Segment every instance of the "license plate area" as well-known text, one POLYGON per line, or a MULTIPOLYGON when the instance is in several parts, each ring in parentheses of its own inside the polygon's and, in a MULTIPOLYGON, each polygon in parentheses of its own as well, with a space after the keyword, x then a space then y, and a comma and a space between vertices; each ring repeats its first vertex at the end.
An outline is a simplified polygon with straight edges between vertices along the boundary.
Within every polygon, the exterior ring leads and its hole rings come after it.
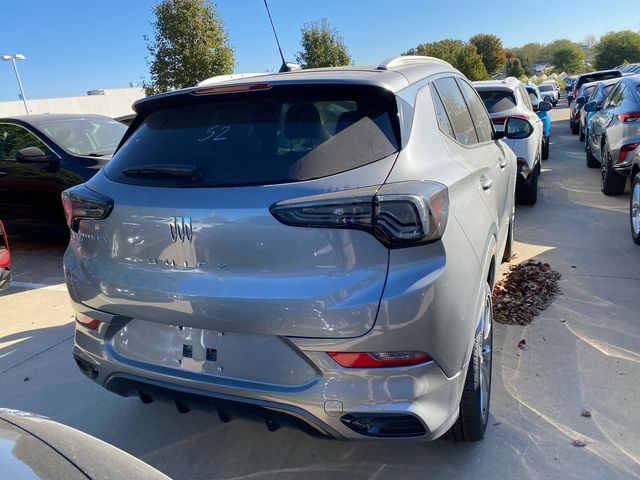
POLYGON ((138 362, 201 374, 211 377, 221 377, 288 386, 307 384, 317 376, 318 372, 308 359, 283 337, 268 335, 256 335, 163 324, 134 319, 115 334, 111 341, 112 348, 122 357, 138 362))

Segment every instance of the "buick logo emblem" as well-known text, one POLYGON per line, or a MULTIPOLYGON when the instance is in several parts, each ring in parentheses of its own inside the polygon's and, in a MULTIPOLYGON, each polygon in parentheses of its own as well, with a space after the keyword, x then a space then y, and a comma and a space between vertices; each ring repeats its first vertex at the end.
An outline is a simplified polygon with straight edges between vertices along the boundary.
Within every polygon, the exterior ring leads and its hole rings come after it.
POLYGON ((180 241, 184 243, 185 242, 192 243, 192 223, 190 217, 170 217, 168 221, 170 232, 171 237, 174 242, 180 241))

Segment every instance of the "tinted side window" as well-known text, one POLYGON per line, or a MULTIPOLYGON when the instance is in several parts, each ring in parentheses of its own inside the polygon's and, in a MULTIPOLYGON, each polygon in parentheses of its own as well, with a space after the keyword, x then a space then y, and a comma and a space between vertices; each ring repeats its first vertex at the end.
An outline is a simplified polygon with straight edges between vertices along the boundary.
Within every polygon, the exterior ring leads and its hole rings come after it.
POLYGON ((613 97, 614 97, 619 89, 621 84, 616 84, 606 97, 603 103, 603 109, 610 108, 613 97))
POLYGON ((49 154, 50 151, 43 142, 30 132, 24 128, 15 124, 1 123, 0 126, 0 161, 7 160, 15 160, 16 154, 19 150, 29 147, 36 147, 42 150, 45 154, 49 154))
POLYGON ((522 85, 518 86, 518 90, 520 93, 522 97, 525 107, 531 111, 533 111, 533 107, 530 99, 529 96, 526 91, 522 85))
POLYGON ((457 140, 464 145, 472 145, 478 142, 474 126, 468 109, 461 92, 454 78, 449 77, 434 81, 437 90, 441 98, 452 124, 457 140))
POLYGON ((455 139, 455 134, 452 127, 449 119, 439 94, 438 93, 432 84, 430 87, 436 114, 439 128, 442 132, 455 139))
POLYGON ((478 139, 480 143, 487 142, 493 140, 493 129, 487 111, 474 88, 464 81, 459 79, 458 78, 458 83, 465 99, 472 117, 475 126, 478 139))

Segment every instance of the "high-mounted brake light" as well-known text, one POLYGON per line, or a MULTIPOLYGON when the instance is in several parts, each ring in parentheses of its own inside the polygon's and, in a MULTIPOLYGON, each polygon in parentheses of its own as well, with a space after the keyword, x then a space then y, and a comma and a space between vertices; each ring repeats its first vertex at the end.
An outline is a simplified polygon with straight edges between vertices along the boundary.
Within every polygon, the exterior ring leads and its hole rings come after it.
POLYGON ((636 149, 640 144, 638 143, 631 143, 633 144, 628 144, 624 145, 620 148, 619 155, 619 157, 620 163, 624 162, 625 158, 627 154, 628 153, 636 149))
POLYGON ((76 313, 76 321, 81 324, 90 329, 95 330, 99 327, 102 322, 96 319, 94 319, 84 314, 80 313, 76 313))
POLYGON ((387 247, 392 248, 426 243, 440 239, 444 233, 448 219, 449 207, 448 191, 444 185, 429 181, 416 181, 387 184, 380 187, 368 187, 295 199, 277 203, 271 206, 270 211, 275 218, 287 225, 299 227, 307 227, 363 230, 372 234, 387 247))
POLYGON ((640 117, 640 112, 629 112, 627 113, 622 113, 617 115, 618 120, 626 123, 633 122, 639 119, 640 117))
POLYGON ((62 192, 62 201, 67 222, 67 224, 72 231, 77 232, 80 220, 98 220, 106 218, 113 208, 113 200, 89 189, 83 185, 78 185, 62 192))
POLYGON ((328 355, 332 357, 339 365, 345 368, 386 368, 407 366, 411 366, 426 363, 432 360, 426 353, 415 351, 408 351, 406 352, 328 352, 328 355))
POLYGON ((198 95, 208 95, 230 93, 235 93, 251 91, 255 91, 268 90, 272 88, 272 84, 263 83, 256 84, 234 85, 229 86, 209 87, 195 90, 191 94, 198 95))

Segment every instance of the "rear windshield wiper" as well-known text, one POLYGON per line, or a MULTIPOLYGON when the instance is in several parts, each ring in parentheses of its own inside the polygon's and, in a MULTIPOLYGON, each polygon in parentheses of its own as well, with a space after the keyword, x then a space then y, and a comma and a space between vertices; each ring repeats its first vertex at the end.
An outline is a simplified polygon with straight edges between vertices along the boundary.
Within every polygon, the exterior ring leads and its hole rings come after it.
POLYGON ((195 181, 201 179, 201 174, 197 167, 193 165, 173 164, 150 164, 140 166, 127 168, 122 171, 123 174, 129 176, 140 176, 161 178, 168 177, 183 177, 195 181))

